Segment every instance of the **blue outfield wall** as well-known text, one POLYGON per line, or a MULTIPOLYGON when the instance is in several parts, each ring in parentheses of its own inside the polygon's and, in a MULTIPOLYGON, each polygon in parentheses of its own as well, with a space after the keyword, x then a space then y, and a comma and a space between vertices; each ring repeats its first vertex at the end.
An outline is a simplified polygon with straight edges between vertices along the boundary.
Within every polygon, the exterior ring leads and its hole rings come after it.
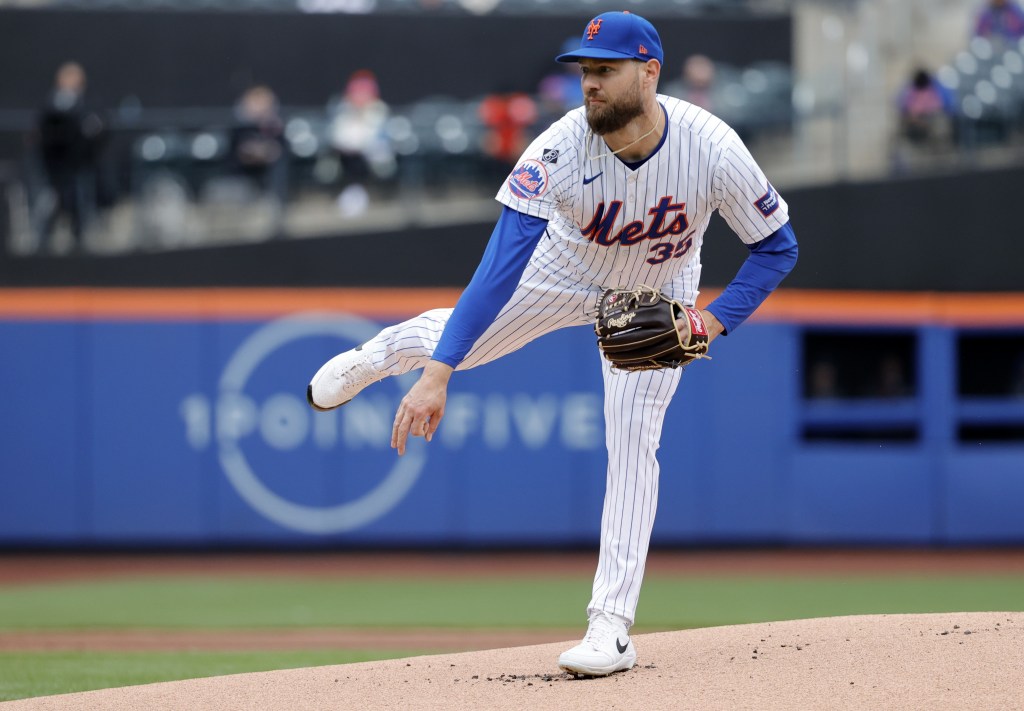
MULTIPOLYGON (((502 360, 453 377, 445 420, 432 444, 417 440, 401 459, 388 447, 393 412, 415 373, 374 385, 350 404, 329 414, 313 413, 303 398, 307 381, 325 359, 368 338, 387 323, 344 314, 300 314, 269 320, 0 320, 0 433, 0 545, 260 545, 443 546, 597 544, 605 476, 601 381, 592 331, 583 327, 551 334, 502 360)), ((692 364, 668 413, 660 455, 662 470, 655 545, 795 543, 957 544, 1024 542, 1024 446, 1014 442, 971 447, 955 442, 954 333, 941 327, 910 328, 919 338, 918 396, 884 410, 919 423, 923 435, 912 443, 803 441, 803 424, 837 416, 801 398, 801 324, 754 322, 715 343, 713 360, 692 364)))

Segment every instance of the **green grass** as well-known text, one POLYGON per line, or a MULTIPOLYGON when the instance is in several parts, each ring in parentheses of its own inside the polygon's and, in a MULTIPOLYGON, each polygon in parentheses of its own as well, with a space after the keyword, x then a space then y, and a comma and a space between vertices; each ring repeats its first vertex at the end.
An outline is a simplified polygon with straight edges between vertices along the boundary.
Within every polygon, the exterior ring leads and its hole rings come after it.
MULTIPOLYGON (((591 577, 490 577, 480 580, 409 579, 329 580, 318 578, 205 577, 180 576, 0 587, 0 631, 156 628, 163 629, 319 628, 330 627, 557 628, 583 630, 591 577)), ((829 576, 650 576, 644 584, 636 632, 851 614, 1024 610, 1024 576, 829 576)), ((407 656, 416 652, 396 650, 365 650, 357 652, 312 651, 308 652, 52 653, 0 653, 0 700, 193 677, 407 656)))
POLYGON ((871 577, 813 577, 705 579, 645 585, 638 611, 638 630, 648 627, 675 629, 842 615, 885 614, 974 611, 1024 611, 1024 576, 1012 576, 947 577, 901 576, 871 577))
POLYGON ((156 682, 279 669, 339 664, 411 655, 415 652, 379 651, 356 652, 320 650, 316 651, 240 652, 143 652, 123 653, 101 652, 43 652, 21 653, 0 652, 0 701, 156 682))
MULTIPOLYGON (((591 584, 589 578, 489 578, 485 580, 351 580, 177 577, 132 579, 0 588, 0 630, 118 628, 251 628, 352 626, 402 628, 411 626, 524 628, 573 627, 582 625, 591 584)), ((850 614, 1024 609, 1024 576, 936 577, 932 576, 830 577, 650 577, 645 583, 638 613, 638 629, 675 629, 750 622, 850 614)))

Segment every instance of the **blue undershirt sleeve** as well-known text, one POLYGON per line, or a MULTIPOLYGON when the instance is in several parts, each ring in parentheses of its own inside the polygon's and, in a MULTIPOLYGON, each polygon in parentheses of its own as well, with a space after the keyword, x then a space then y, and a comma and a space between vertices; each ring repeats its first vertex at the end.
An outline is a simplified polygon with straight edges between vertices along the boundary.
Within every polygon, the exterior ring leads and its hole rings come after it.
POLYGON ((766 238, 750 246, 750 253, 738 271, 736 276, 707 308, 724 325, 726 335, 744 322, 777 287, 794 266, 798 256, 798 246, 792 224, 788 223, 766 238))
POLYGON ((474 275, 459 299, 431 358, 454 367, 458 366, 478 339, 493 322, 516 288, 532 253, 546 230, 547 220, 522 213, 508 207, 504 207, 474 275))

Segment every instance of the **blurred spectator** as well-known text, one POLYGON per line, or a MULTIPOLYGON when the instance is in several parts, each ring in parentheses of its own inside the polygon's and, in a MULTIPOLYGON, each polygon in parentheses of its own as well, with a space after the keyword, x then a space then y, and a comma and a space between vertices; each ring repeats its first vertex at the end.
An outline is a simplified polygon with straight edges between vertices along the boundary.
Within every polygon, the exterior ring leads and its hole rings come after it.
POLYGON ((898 98, 901 135, 912 143, 919 144, 929 144, 950 139, 952 134, 952 121, 955 109, 953 95, 925 69, 921 68, 915 70, 909 82, 901 91, 898 98))
POLYGON ((277 97, 267 85, 257 85, 244 92, 235 109, 236 123, 231 134, 231 156, 236 167, 244 175, 254 180, 264 193, 274 201, 276 219, 280 218, 287 195, 288 166, 284 133, 284 124, 279 114, 277 97))
POLYGON ((1024 37, 1024 10, 1017 4, 1016 0, 988 0, 987 6, 980 10, 977 17, 975 28, 975 35, 998 41, 1012 41, 1024 37))
POLYGON ((838 385, 838 370, 832 359, 822 358, 814 362, 811 368, 807 391, 808 397, 812 399, 831 399, 841 397, 841 392, 838 385))
POLYGON ((520 92, 502 92, 489 95, 480 103, 479 115, 486 131, 483 138, 483 150, 486 156, 492 160, 495 171, 505 176, 533 138, 528 129, 534 125, 538 119, 538 108, 536 103, 528 94, 520 92))
POLYGON ((877 377, 874 384, 872 396, 882 398, 901 398, 913 395, 913 390, 909 381, 909 377, 904 362, 898 354, 885 354, 879 363, 877 377))
POLYGON ((100 117, 86 108, 85 95, 87 79, 84 69, 76 62, 66 62, 56 71, 54 88, 37 121, 37 136, 39 151, 49 189, 40 200, 40 250, 52 247, 53 231, 60 217, 64 214, 69 218, 73 252, 83 248, 83 235, 86 225, 96 206, 96 192, 98 156, 104 134, 104 124, 100 117))
POLYGON ((667 85, 666 92, 670 94, 714 113, 717 109, 714 96, 715 86, 715 66, 713 61, 705 55, 696 54, 690 56, 684 61, 679 79, 667 85))
MULTIPOLYGON (((578 63, 566 61, 551 73, 542 78, 538 86, 539 111, 542 117, 539 121, 546 124, 558 119, 569 111, 582 106, 584 100, 581 82, 581 75, 578 63)), ((574 36, 564 42, 558 54, 570 52, 578 48, 579 38, 574 36)))
POLYGON ((371 71, 363 69, 355 72, 349 78, 342 94, 331 99, 327 105, 329 142, 338 162, 338 171, 345 186, 338 198, 338 206, 342 213, 351 216, 359 214, 367 208, 370 196, 364 184, 369 178, 385 179, 394 175, 397 169, 395 154, 384 130, 391 110, 381 97, 378 80, 371 71))

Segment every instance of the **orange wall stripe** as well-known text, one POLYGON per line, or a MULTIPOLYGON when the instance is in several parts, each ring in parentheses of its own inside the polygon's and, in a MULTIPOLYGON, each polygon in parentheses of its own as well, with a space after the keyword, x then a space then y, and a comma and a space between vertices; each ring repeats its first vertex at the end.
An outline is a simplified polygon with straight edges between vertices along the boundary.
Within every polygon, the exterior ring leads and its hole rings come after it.
POLYGON ((271 318, 302 311, 343 311, 375 316, 414 314, 432 308, 454 306, 461 291, 457 289, 348 289, 336 288, 314 289, 240 288, 160 289, 113 288, 62 288, 58 289, 0 289, 0 319, 111 319, 178 320, 211 319, 222 320, 271 318))
POLYGON ((850 291, 802 290, 783 290, 772 295, 754 317, 764 320, 835 324, 889 324, 893 325, 938 324, 961 326, 1024 326, 1024 293, 854 292, 850 291))
MULTIPOLYGON (((408 316, 433 308, 454 306, 462 289, 448 288, 199 288, 195 289, 129 288, 21 288, 0 290, 0 319, 11 320, 260 320, 303 311, 344 311, 375 317, 408 316)), ((990 293, 876 292, 780 289, 764 303, 752 320, 828 324, 866 324, 911 325, 929 323, 963 326, 1024 326, 1024 292, 990 293)), ((702 291, 699 305, 707 305, 720 290, 702 291)))

